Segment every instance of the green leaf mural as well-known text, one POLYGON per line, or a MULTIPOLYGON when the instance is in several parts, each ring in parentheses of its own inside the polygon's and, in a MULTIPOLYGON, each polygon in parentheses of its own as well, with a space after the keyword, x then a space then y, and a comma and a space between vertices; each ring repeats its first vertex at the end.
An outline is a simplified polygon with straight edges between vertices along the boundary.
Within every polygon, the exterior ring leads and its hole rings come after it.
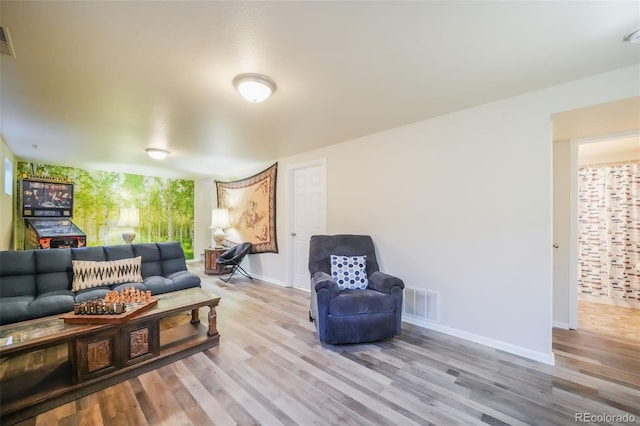
MULTIPOLYGON (((140 226, 136 230, 135 243, 148 242, 180 241, 187 259, 193 259, 194 209, 194 182, 190 180, 174 179, 101 171, 90 171, 69 167, 49 165, 33 165, 27 162, 17 162, 17 175, 36 173, 36 175, 71 178, 74 183, 74 203, 73 222, 86 234, 88 246, 123 244, 122 229, 117 226, 121 207, 137 207, 140 213, 140 226)), ((17 220, 15 230, 17 248, 24 248, 25 226, 24 220, 17 220)), ((19 203, 16 207, 17 217, 21 217, 19 203)))

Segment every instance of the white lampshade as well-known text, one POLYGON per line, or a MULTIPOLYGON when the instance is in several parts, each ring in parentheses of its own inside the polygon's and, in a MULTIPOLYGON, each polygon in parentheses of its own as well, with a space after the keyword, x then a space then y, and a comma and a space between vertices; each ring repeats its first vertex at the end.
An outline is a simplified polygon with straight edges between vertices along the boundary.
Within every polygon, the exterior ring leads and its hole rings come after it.
POLYGON ((139 227, 139 210, 134 207, 126 208, 122 207, 120 210, 120 216, 118 221, 117 226, 122 227, 139 227))
POLYGON ((226 235, 223 229, 230 227, 229 222, 229 218, 228 209, 217 208, 212 210, 212 217, 211 222, 210 229, 215 229, 212 235, 215 242, 215 247, 219 248, 223 246, 223 242, 226 235))
POLYGON ((218 228, 222 229, 229 228, 229 218, 228 209, 215 208, 217 209, 212 209, 212 213, 210 229, 218 229, 218 228))
POLYGON ((241 74, 236 77, 233 82, 234 85, 243 97, 250 102, 261 102, 267 99, 275 90, 275 83, 266 76, 258 74, 241 74))

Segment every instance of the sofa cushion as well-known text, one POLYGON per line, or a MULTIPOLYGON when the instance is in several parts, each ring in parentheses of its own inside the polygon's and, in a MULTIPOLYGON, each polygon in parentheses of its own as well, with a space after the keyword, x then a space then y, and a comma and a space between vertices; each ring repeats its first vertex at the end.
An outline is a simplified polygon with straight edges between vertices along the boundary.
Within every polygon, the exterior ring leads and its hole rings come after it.
POLYGON ((141 257, 139 257, 102 262, 83 261, 73 260, 73 280, 72 287, 73 291, 77 291, 94 287, 124 283, 129 282, 142 282, 141 269, 141 257))
POLYGON ((175 291, 195 287, 200 287, 201 282, 200 278, 196 275, 192 273, 185 270, 174 273, 167 277, 173 282, 172 287, 169 291, 175 291))
POLYGON ((331 344, 359 343, 372 342, 387 339, 393 336, 395 332, 396 322, 394 312, 385 312, 366 315, 342 316, 328 315, 327 322, 328 329, 325 342, 331 344))
POLYGON ((161 243, 156 243, 160 251, 162 262, 161 261, 162 269, 162 276, 167 277, 175 272, 184 271, 187 269, 186 262, 183 250, 179 242, 165 242, 161 243))
POLYGON ((0 297, 4 298, 22 296, 28 296, 35 297, 36 293, 36 275, 35 250, 26 250, 24 251, 0 251, 0 297))
POLYGON ((167 278, 160 276, 151 276, 153 277, 148 277, 144 279, 144 283, 147 288, 151 291, 153 295, 158 294, 164 293, 172 291, 173 281, 167 278))
POLYGON ((141 270, 143 278, 162 275, 161 256, 158 246, 154 243, 141 243, 132 245, 135 256, 142 256, 142 265, 141 270))
POLYGON ((71 248, 72 258, 75 260, 98 261, 107 261, 106 253, 103 246, 90 246, 92 247, 71 248))
POLYGON ((136 256, 131 245, 116 245, 114 246, 104 246, 104 248, 108 261, 118 260, 137 257, 136 256))
POLYGON ((187 269, 186 266, 185 258, 163 259, 162 264, 162 275, 167 277, 174 273, 184 271, 187 269))
POLYGON ((329 301, 329 313, 338 316, 390 312, 394 312, 395 305, 393 296, 375 291, 370 289, 360 290, 348 290, 341 291, 339 295, 329 301))
POLYGON ((32 316, 36 318, 72 311, 75 300, 73 291, 68 290, 62 290, 39 294, 29 305, 29 310, 32 316))
POLYGON ((14 297, 4 297, 0 298, 0 324, 7 324, 32 319, 32 317, 29 308, 29 304, 34 300, 34 296, 16 296, 14 297))
POLYGON ((337 283, 340 290, 349 289, 366 289, 368 286, 368 281, 366 267, 367 255, 354 256, 330 255, 331 269, 331 276, 337 283))
POLYGON ((314 235, 310 238, 309 261, 309 271, 311 275, 318 271, 322 271, 330 274, 330 254, 338 254, 346 256, 354 256, 367 255, 367 272, 369 276, 380 269, 379 267, 372 238, 368 235, 353 235, 341 234, 339 235, 314 235))
POLYGON ((72 278, 72 257, 70 249, 56 249, 54 250, 38 250, 35 252, 36 266, 36 277, 37 295, 53 292, 60 291, 70 291, 72 278))

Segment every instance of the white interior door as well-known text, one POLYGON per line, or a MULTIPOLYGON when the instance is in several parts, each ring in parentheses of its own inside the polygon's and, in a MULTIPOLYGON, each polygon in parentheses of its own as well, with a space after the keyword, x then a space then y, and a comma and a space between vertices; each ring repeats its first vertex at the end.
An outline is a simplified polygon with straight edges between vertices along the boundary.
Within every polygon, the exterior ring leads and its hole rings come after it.
POLYGON ((293 287, 309 290, 310 284, 308 266, 309 240, 312 235, 326 233, 326 163, 323 161, 292 168, 290 172, 291 213, 291 230, 290 235, 291 241, 290 271, 289 276, 293 287))

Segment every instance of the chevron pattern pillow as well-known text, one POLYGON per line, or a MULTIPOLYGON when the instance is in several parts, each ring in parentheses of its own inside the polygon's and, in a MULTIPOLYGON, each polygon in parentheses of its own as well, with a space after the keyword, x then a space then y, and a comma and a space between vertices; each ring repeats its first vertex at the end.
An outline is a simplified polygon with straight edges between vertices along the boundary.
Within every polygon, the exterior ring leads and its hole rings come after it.
POLYGON ((141 274, 141 256, 113 261, 83 261, 73 260, 73 272, 72 291, 78 291, 95 287, 124 283, 131 282, 143 282, 141 274))

